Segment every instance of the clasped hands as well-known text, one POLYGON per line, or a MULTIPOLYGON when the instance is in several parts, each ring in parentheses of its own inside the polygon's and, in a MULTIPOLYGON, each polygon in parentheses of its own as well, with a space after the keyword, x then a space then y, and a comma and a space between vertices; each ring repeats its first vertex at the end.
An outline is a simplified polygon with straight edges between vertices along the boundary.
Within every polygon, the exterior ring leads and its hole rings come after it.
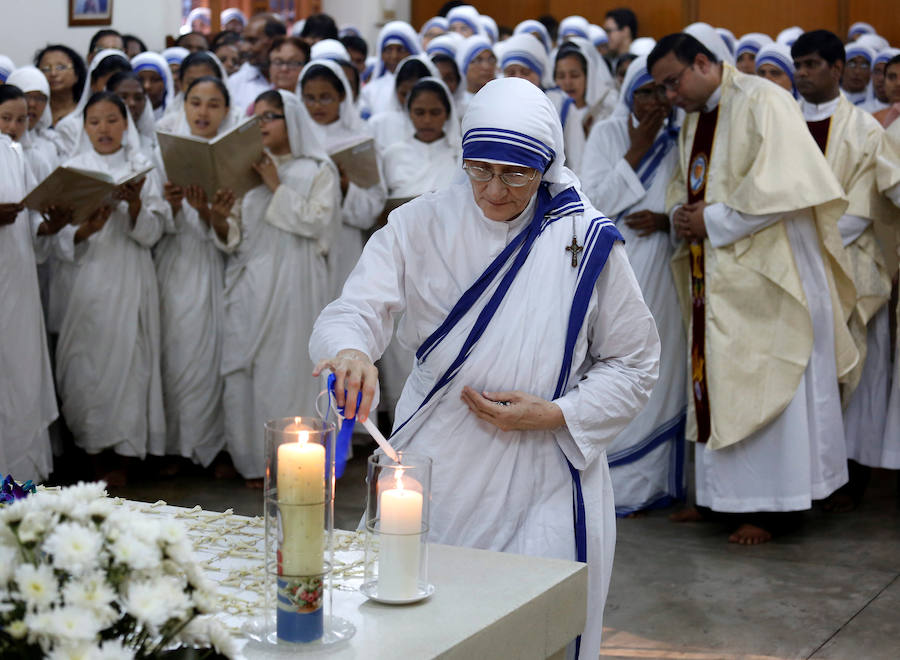
POLYGON ((677 235, 688 242, 702 241, 707 235, 703 213, 707 205, 705 201, 699 201, 689 204, 685 204, 679 207, 674 213, 672 218, 673 226, 677 235))
MULTIPOLYGON (((466 385, 461 395, 462 400, 473 414, 479 418, 505 431, 518 430, 549 430, 564 426, 565 422, 561 409, 554 403, 528 393, 519 391, 491 392, 479 392, 466 385)), ((335 394, 338 406, 346 407, 344 417, 351 418, 358 414, 361 421, 368 418, 374 396, 378 373, 377 369, 365 353, 352 349, 346 349, 339 352, 334 357, 321 360, 314 369, 313 376, 317 377, 327 368, 335 374, 335 394), (359 392, 363 394, 358 411, 356 404, 359 392)))

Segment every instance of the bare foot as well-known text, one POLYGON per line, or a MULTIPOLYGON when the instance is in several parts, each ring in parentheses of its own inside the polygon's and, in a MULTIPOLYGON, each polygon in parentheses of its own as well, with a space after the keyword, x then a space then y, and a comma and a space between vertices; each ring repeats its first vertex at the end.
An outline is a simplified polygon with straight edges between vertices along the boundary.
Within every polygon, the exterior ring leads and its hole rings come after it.
POLYGON ((158 471, 159 478, 171 478, 176 476, 182 472, 183 466, 179 458, 170 458, 163 459, 163 461, 158 471))
POLYGON ((216 480, 228 480, 237 478, 238 474, 236 470, 230 462, 221 461, 215 463, 213 467, 213 475, 216 480))
POLYGON ((734 533, 729 536, 729 542, 744 545, 755 545, 765 543, 770 541, 772 537, 771 533, 764 529, 748 523, 744 523, 734 533))
POLYGON ((837 491, 823 501, 822 507, 826 512, 835 513, 845 513, 850 512, 856 509, 857 504, 853 497, 849 493, 837 491))
POLYGON ((109 487, 123 487, 127 486, 127 470, 123 468, 110 470, 99 476, 100 480, 105 481, 109 487))
POLYGON ((264 480, 261 478, 257 479, 245 479, 245 486, 250 489, 258 490, 262 490, 264 486, 264 480))
POLYGON ((687 507, 669 515, 669 520, 676 523, 691 522, 699 522, 705 520, 696 507, 687 507))

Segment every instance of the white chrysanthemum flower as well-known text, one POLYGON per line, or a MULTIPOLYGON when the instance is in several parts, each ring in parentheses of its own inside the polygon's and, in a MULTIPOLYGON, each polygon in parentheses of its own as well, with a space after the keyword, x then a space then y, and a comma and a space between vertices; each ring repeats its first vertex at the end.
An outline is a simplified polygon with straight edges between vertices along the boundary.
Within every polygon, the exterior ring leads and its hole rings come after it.
MULTIPOLYGON (((18 549, 19 545, 16 536, 10 528, 5 522, 0 521, 0 547, 12 548, 13 549, 18 549)), ((6 507, 0 507, 0 516, 2 513, 6 507)))
POLYGON ((199 612, 203 614, 212 614, 220 611, 221 607, 220 599, 213 590, 199 589, 194 591, 191 595, 194 605, 199 612))
POLYGON ((30 564, 23 564, 16 568, 14 575, 20 596, 30 608, 46 607, 56 600, 58 588, 57 581, 52 568, 48 565, 40 565, 36 567, 30 564))
POLYGON ((195 617, 183 628, 177 633, 177 640, 186 646, 193 647, 209 647, 211 643, 209 639, 208 628, 205 620, 199 617, 195 617))
POLYGON ((133 651, 123 645, 122 640, 109 640, 104 641, 95 657, 99 660, 132 660, 135 656, 133 651))
POLYGON ((80 579, 70 580, 63 589, 63 601, 68 605, 86 608, 91 611, 100 622, 102 628, 110 625, 116 620, 117 614, 110 604, 117 598, 114 590, 107 582, 103 573, 96 573, 91 575, 85 576, 80 579))
POLYGON ((122 534, 113 542, 110 550, 114 561, 136 570, 149 570, 159 568, 162 559, 159 547, 155 544, 149 544, 139 538, 126 534, 122 534))
POLYGON ((79 523, 68 522, 59 524, 47 538, 43 545, 43 550, 52 556, 53 565, 57 568, 78 575, 95 569, 103 543, 103 538, 99 533, 79 523))
POLYGON ((185 615, 190 604, 189 597, 181 590, 179 582, 170 577, 164 577, 159 579, 135 582, 128 585, 124 604, 126 610, 143 624, 156 630, 171 618, 180 618, 185 615))
POLYGON ((67 500, 74 503, 87 502, 106 497, 106 483, 101 481, 88 483, 79 481, 76 485, 67 487, 64 492, 67 500))
POLYGON ((211 643, 218 653, 232 659, 237 655, 238 651, 237 645, 230 632, 215 619, 209 619, 207 623, 207 633, 211 643))
POLYGON ((95 660, 97 656, 97 649, 93 644, 84 642, 69 644, 57 644, 46 656, 46 660, 95 660))
POLYGON ((51 510, 43 509, 33 509, 25 513, 17 530, 18 537, 22 543, 31 543, 39 540, 47 531, 53 527, 58 517, 51 510))
POLYGON ((14 548, 6 546, 0 545, 0 594, 12 578, 15 570, 19 564, 20 558, 19 552, 14 548))
POLYGON ((183 524, 179 521, 171 519, 166 519, 161 522, 159 526, 159 539, 167 544, 181 544, 188 540, 186 529, 183 524))
POLYGON ((71 642, 88 641, 95 640, 101 629, 100 623, 90 610, 72 605, 67 605, 53 610, 49 613, 50 627, 55 637, 62 638, 71 642))
POLYGON ((16 640, 24 639, 28 632, 28 627, 24 620, 16 620, 8 624, 3 630, 11 637, 16 640))
POLYGON ((33 495, 28 498, 17 500, 12 503, 0 508, 0 520, 8 524, 18 523, 22 520, 25 514, 36 509, 35 502, 37 495, 33 495))

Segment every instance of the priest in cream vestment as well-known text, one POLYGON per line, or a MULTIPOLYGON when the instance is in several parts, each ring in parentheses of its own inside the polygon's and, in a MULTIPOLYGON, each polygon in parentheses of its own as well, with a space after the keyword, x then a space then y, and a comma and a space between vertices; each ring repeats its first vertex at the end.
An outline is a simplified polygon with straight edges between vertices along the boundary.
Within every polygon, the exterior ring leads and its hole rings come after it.
MULTIPOLYGON (((812 135, 842 187, 850 204, 838 221, 838 228, 852 268, 851 272, 857 291, 856 305, 850 320, 850 328, 861 358, 842 391, 845 408, 844 423, 848 458, 865 466, 881 467, 882 444, 890 379, 890 333, 887 303, 890 297, 891 283, 883 252, 876 235, 876 224, 886 226, 890 221, 892 211, 889 203, 878 191, 876 184, 876 155, 883 136, 883 128, 874 117, 851 103, 839 88, 845 48, 838 36, 826 30, 815 30, 801 35, 792 47, 796 71, 796 86, 801 95, 800 107, 812 135)), ((855 481, 851 464, 851 485, 855 481)))
MULTIPOLYGON (((838 384, 856 365, 859 355, 846 326, 857 297, 836 223, 846 208, 842 190, 809 133, 793 97, 775 85, 718 62, 711 49, 688 34, 675 34, 662 39, 647 59, 652 77, 665 87, 670 100, 689 112, 679 135, 679 162, 667 196, 674 230, 683 241, 673 259, 673 271, 688 323, 690 388, 687 436, 696 441, 697 504, 718 512, 741 513, 797 511, 810 508, 812 500, 826 497, 848 480, 838 384)), ((757 521, 748 516, 730 540, 742 543, 761 543, 771 536, 757 521)))

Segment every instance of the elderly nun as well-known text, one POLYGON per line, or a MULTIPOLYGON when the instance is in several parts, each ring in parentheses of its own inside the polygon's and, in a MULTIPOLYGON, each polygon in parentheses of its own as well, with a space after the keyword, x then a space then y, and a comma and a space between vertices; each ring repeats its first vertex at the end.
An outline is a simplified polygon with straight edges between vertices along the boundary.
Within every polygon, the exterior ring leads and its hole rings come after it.
POLYGON ((329 305, 318 318, 310 343, 316 376, 330 368, 336 375, 339 404, 347 403, 347 414, 368 417, 378 382, 374 363, 392 338, 394 313, 401 314, 397 338, 418 356, 397 407, 392 442, 398 450, 424 454, 435 461, 429 541, 586 562, 590 565, 587 624, 579 645, 585 658, 599 655, 603 610, 611 573, 615 531, 611 483, 605 453, 606 447, 646 403, 657 377, 660 341, 615 226, 579 192, 579 181, 563 164, 563 136, 555 107, 537 87, 521 79, 492 80, 474 97, 463 120, 463 157, 469 180, 420 197, 393 211, 386 226, 370 239, 340 298, 329 305), (364 394, 358 412, 355 404, 359 390, 364 394))

